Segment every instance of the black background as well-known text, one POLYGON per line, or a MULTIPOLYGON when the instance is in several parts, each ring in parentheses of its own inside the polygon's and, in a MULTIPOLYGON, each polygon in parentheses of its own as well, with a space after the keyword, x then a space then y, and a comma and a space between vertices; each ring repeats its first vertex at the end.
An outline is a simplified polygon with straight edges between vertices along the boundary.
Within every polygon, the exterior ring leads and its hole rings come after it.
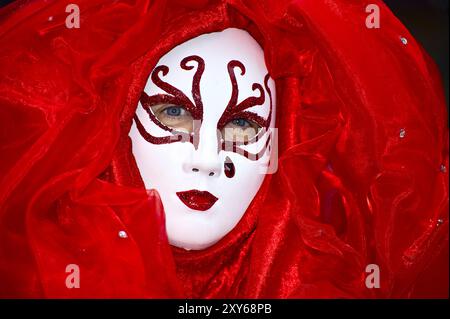
POLYGON ((424 46, 427 51, 433 58, 439 67, 441 72, 444 83, 448 107, 449 95, 449 0, 385 0, 384 2, 389 6, 394 13, 403 23, 420 43, 424 46))

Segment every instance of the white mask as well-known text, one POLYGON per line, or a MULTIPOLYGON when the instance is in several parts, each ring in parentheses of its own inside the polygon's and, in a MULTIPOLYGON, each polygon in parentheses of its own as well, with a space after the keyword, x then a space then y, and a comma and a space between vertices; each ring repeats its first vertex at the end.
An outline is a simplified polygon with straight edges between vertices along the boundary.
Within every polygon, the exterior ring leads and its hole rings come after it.
POLYGON ((159 193, 166 213, 166 227, 169 240, 172 245, 189 250, 201 250, 213 245, 234 228, 244 214, 260 187, 268 170, 274 138, 273 130, 275 119, 275 86, 273 80, 269 78, 262 48, 246 31, 232 28, 223 31, 202 35, 177 46, 161 58, 149 78, 138 106, 130 134, 132 142, 132 151, 142 178, 147 189, 156 189, 159 193))

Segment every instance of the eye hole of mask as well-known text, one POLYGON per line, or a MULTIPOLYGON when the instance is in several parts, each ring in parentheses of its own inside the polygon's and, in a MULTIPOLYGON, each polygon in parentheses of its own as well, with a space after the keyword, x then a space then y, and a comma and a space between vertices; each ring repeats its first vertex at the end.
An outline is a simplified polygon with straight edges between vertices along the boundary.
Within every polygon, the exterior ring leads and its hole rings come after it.
POLYGON ((241 118, 236 118, 229 121, 222 129, 221 134, 225 141, 232 142, 246 142, 250 140, 256 136, 262 127, 249 119, 241 118))
POLYGON ((151 107, 151 109, 157 120, 162 124, 173 130, 189 133, 193 132, 193 118, 190 112, 184 107, 179 105, 163 104, 159 104, 151 107))

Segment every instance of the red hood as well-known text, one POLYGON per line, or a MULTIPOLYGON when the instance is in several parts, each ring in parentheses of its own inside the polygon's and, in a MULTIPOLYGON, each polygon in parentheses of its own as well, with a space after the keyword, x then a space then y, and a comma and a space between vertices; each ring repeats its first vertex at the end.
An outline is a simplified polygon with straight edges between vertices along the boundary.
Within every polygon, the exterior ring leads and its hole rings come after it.
POLYGON ((79 0, 81 29, 66 29, 65 1, 35 2, 18 1, 0 11, 0 93, 2 133, 0 168, 0 296, 93 297, 395 297, 414 296, 416 283, 427 278, 427 272, 449 273, 444 263, 436 262, 448 248, 448 178, 441 165, 448 165, 448 134, 445 106, 438 74, 421 47, 381 1, 374 1, 382 10, 383 28, 366 29, 365 1, 323 0, 283 1, 278 0, 180 1, 133 1, 79 0), (279 171, 268 178, 238 226, 215 246, 200 252, 187 252, 169 247, 165 233, 163 211, 156 193, 147 196, 132 156, 128 134, 139 96, 156 61, 174 46, 202 34, 232 27, 249 31, 264 48, 268 69, 277 86, 277 126, 279 130, 279 171), (374 262, 383 270, 381 288, 375 291, 365 288, 365 266, 374 262), (83 288, 67 290, 65 266, 74 263, 81 265, 83 288), (126 230, 128 238, 117 237, 120 230, 126 230), (408 38, 406 46, 399 37, 408 38))

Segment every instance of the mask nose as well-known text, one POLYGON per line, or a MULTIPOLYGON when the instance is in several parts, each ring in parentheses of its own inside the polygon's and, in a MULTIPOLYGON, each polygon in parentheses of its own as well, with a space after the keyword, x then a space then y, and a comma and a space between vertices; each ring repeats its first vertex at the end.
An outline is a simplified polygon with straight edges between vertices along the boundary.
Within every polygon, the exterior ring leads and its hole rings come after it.
MULTIPOLYGON (((222 164, 221 164, 218 152, 218 142, 217 138, 213 135, 208 134, 208 138, 200 138, 199 142, 198 147, 187 160, 183 166, 184 172, 195 174, 201 174, 206 176, 215 177, 219 177, 221 173, 222 169, 222 164)), ((202 134, 202 137, 207 134, 202 134)))

